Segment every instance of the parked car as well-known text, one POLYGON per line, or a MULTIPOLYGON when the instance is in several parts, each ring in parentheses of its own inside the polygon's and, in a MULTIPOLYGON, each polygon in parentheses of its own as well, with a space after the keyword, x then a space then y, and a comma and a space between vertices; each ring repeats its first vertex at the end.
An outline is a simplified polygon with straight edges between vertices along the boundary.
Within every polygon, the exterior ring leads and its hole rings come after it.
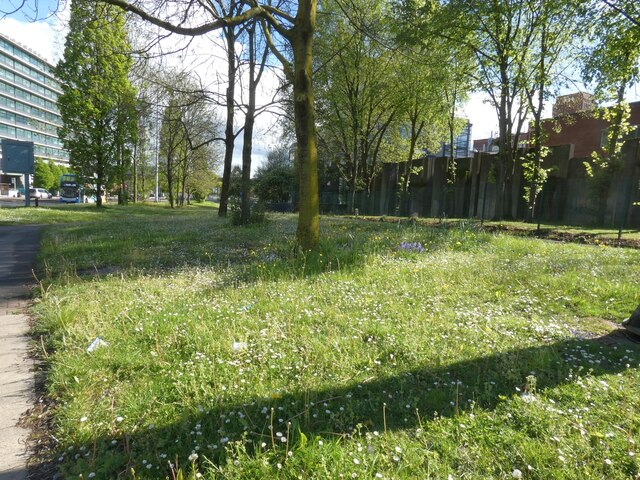
POLYGON ((30 198, 48 199, 52 198, 52 194, 48 191, 46 189, 40 188, 30 188, 29 190, 29 194, 30 198))

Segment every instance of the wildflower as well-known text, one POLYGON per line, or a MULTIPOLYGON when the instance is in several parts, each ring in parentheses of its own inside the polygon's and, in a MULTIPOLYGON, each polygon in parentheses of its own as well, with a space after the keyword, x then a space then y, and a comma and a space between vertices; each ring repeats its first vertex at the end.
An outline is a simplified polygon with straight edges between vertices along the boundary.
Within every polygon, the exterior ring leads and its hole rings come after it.
POLYGON ((93 478, 97 475, 96 474, 95 472, 91 472, 88 474, 88 478, 93 478))
POLYGON ((191 462, 195 462, 196 459, 197 461, 198 455, 198 454, 194 452, 195 453, 190 454, 188 458, 189 461, 191 462))
POLYGON ((117 423, 121 423, 124 419, 122 416, 118 416, 117 418, 116 416, 116 421, 117 423))
POLYGON ((604 460, 605 464, 610 465, 614 464, 613 463, 609 458, 607 458, 604 460))
POLYGON ((84 417, 81 417, 80 422, 85 422, 87 421, 87 417, 86 416, 82 416, 84 417))
POLYGON ((517 468, 513 470, 511 476, 516 479, 521 479, 523 475, 521 471, 517 468))

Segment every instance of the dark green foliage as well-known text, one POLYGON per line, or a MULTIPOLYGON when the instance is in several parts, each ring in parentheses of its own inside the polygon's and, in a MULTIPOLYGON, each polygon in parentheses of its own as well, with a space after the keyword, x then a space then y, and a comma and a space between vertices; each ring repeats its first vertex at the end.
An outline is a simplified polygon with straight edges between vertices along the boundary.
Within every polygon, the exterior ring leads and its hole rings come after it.
POLYGON ((39 158, 35 160, 34 171, 34 179, 33 183, 34 187, 38 187, 48 189, 50 189, 54 181, 54 177, 50 167, 46 162, 39 158))
POLYGON ((73 169, 85 178, 90 178, 97 194, 97 205, 101 206, 101 197, 112 183, 123 184, 123 176, 130 162, 129 144, 135 139, 136 121, 134 108, 135 92, 127 77, 131 66, 131 58, 127 53, 129 46, 126 34, 124 14, 120 10, 102 3, 83 0, 73 0, 71 4, 70 31, 66 39, 64 57, 54 71, 61 81, 62 94, 58 101, 64 125, 60 132, 63 143, 70 154, 70 163, 73 169))
POLYGON ((259 170, 256 175, 254 186, 254 192, 261 201, 273 203, 287 202, 291 200, 295 178, 293 167, 284 165, 259 170))
POLYGON ((67 169, 63 167, 58 165, 51 161, 49 161, 48 166, 52 176, 52 182, 49 188, 51 190, 58 190, 59 188, 60 177, 62 174, 67 172, 67 169))
POLYGON ((269 151, 266 163, 259 168, 254 176, 253 191, 260 201, 269 204, 290 202, 293 198, 298 189, 297 171, 293 163, 289 157, 289 150, 285 147, 280 147, 273 150, 269 151))

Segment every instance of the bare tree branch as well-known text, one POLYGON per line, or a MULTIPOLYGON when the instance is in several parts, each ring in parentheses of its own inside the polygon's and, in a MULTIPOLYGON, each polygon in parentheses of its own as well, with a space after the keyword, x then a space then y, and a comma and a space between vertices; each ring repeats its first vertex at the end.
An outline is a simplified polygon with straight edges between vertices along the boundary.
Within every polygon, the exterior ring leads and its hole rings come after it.
POLYGON ((252 18, 255 18, 266 13, 265 9, 259 6, 251 8, 242 13, 232 17, 218 17, 212 22, 205 23, 196 27, 184 27, 159 18, 152 15, 141 8, 125 0, 100 0, 106 3, 110 4, 137 15, 146 21, 172 32, 180 34, 193 36, 200 35, 229 26, 234 26, 243 23, 252 18))

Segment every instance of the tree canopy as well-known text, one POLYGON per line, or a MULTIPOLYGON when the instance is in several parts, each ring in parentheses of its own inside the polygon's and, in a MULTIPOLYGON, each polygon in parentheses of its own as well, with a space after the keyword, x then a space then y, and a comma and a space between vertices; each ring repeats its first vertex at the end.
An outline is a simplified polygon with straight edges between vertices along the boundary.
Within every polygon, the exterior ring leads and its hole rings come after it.
POLYGON ((97 205, 101 206, 105 188, 116 182, 121 182, 130 160, 129 146, 135 138, 136 122, 135 107, 135 91, 129 82, 128 75, 131 64, 123 13, 112 6, 87 0, 71 0, 70 30, 65 43, 64 57, 56 67, 56 73, 61 82, 62 94, 58 100, 63 126, 59 131, 65 148, 69 151, 71 168, 83 177, 86 183, 95 187, 97 205))

